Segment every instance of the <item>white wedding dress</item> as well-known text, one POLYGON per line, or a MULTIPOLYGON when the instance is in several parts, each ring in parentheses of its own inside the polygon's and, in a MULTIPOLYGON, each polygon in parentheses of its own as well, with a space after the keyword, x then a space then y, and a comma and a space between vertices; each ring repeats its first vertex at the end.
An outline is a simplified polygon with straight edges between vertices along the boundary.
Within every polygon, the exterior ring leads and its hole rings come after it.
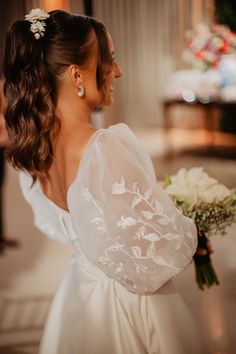
POLYGON ((191 220, 181 215, 162 188, 157 184, 151 160, 136 137, 125 124, 119 124, 96 131, 88 143, 80 163, 77 175, 68 191, 67 198, 69 212, 60 208, 44 195, 38 181, 31 189, 32 178, 27 174, 21 171, 20 180, 23 194, 33 208, 36 226, 51 238, 63 242, 70 242, 74 247, 74 255, 68 267, 51 306, 40 347, 40 354, 202 354, 194 322, 185 304, 173 285, 171 279, 190 264, 197 245, 197 239, 195 225, 191 220))

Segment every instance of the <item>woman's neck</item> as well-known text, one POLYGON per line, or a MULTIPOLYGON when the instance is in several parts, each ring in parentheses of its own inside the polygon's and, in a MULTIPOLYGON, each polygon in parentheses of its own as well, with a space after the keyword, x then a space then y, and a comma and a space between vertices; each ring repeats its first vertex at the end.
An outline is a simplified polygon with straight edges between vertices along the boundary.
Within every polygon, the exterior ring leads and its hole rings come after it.
POLYGON ((60 122, 61 130, 66 130, 68 131, 72 129, 76 129, 76 127, 79 129, 83 129, 87 127, 91 127, 91 108, 87 105, 85 101, 78 102, 78 98, 76 96, 75 99, 68 101, 70 100, 63 100, 63 98, 61 98, 58 102, 56 109, 56 115, 58 118, 60 122))

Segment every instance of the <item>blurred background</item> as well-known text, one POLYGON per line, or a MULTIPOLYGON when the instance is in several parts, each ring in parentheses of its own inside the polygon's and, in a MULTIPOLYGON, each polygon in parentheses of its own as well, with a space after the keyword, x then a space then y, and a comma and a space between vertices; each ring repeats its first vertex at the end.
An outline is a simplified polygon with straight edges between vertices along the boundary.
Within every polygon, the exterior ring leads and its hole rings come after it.
MULTIPOLYGON (((114 103, 111 107, 93 112, 93 124, 98 128, 121 122, 128 124, 133 129, 152 158, 157 177, 160 181, 166 175, 175 174, 180 167, 203 166, 208 173, 230 188, 236 186, 236 1, 232 0, 53 0, 0 0, 0 61, 3 51, 5 34, 9 25, 17 19, 22 18, 33 8, 39 7, 47 11, 58 9, 91 15, 102 21, 112 36, 115 48, 115 55, 123 71, 123 77, 116 82, 114 103)), ((3 162, 0 169, 7 169, 1 189, 2 198, 3 230, 4 241, 0 251, 0 354, 36 354, 48 308, 71 255, 72 251, 70 247, 58 244, 46 238, 33 226, 33 216, 31 210, 22 197, 19 186, 17 173, 7 164, 3 162)), ((191 311, 208 346, 208 352, 198 354, 232 354, 236 352, 236 301, 236 272, 235 241, 236 225, 229 227, 227 237, 215 236, 212 242, 214 253, 212 258, 220 280, 220 286, 201 292, 195 284, 193 264, 174 280, 176 285, 191 311)))

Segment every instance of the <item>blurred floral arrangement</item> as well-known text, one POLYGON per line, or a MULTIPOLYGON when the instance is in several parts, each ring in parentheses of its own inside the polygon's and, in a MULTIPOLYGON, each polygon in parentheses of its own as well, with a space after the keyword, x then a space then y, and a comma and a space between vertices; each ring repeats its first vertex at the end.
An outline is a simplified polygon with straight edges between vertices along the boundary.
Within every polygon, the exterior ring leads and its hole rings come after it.
POLYGON ((168 81, 165 92, 165 97, 168 99, 183 100, 187 102, 199 101, 205 103, 216 100, 220 98, 224 101, 236 101, 236 33, 232 32, 227 26, 216 24, 208 25, 200 22, 193 31, 187 31, 186 35, 187 47, 182 53, 182 60, 189 65, 189 69, 180 70, 173 72, 168 81))
POLYGON ((236 33, 233 33, 230 29, 223 25, 215 24, 210 25, 199 23, 193 31, 187 31, 186 35, 187 45, 187 49, 184 50, 182 54, 183 60, 194 68, 198 68, 202 70, 206 70, 210 68, 217 68, 222 55, 227 54, 236 53, 236 33))
POLYGON ((211 262, 210 255, 212 251, 209 241, 209 236, 215 234, 226 234, 226 227, 236 221, 236 189, 230 190, 225 186, 221 184, 215 179, 211 177, 200 167, 196 167, 187 171, 185 168, 180 169, 175 176, 165 177, 164 184, 167 192, 173 200, 181 213, 193 219, 196 225, 198 234, 198 248, 194 257, 196 276, 196 280, 200 289, 204 290, 204 287, 210 287, 215 284, 220 284, 211 262))

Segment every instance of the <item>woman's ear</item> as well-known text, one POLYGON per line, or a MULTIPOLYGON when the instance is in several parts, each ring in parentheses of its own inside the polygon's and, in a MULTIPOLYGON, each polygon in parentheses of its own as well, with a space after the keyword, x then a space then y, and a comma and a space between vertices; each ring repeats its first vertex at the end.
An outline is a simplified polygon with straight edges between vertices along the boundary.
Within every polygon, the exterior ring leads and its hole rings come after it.
POLYGON ((82 81, 82 76, 80 68, 76 65, 70 65, 68 69, 69 75, 72 81, 76 88, 77 88, 82 84, 83 80, 82 81))

